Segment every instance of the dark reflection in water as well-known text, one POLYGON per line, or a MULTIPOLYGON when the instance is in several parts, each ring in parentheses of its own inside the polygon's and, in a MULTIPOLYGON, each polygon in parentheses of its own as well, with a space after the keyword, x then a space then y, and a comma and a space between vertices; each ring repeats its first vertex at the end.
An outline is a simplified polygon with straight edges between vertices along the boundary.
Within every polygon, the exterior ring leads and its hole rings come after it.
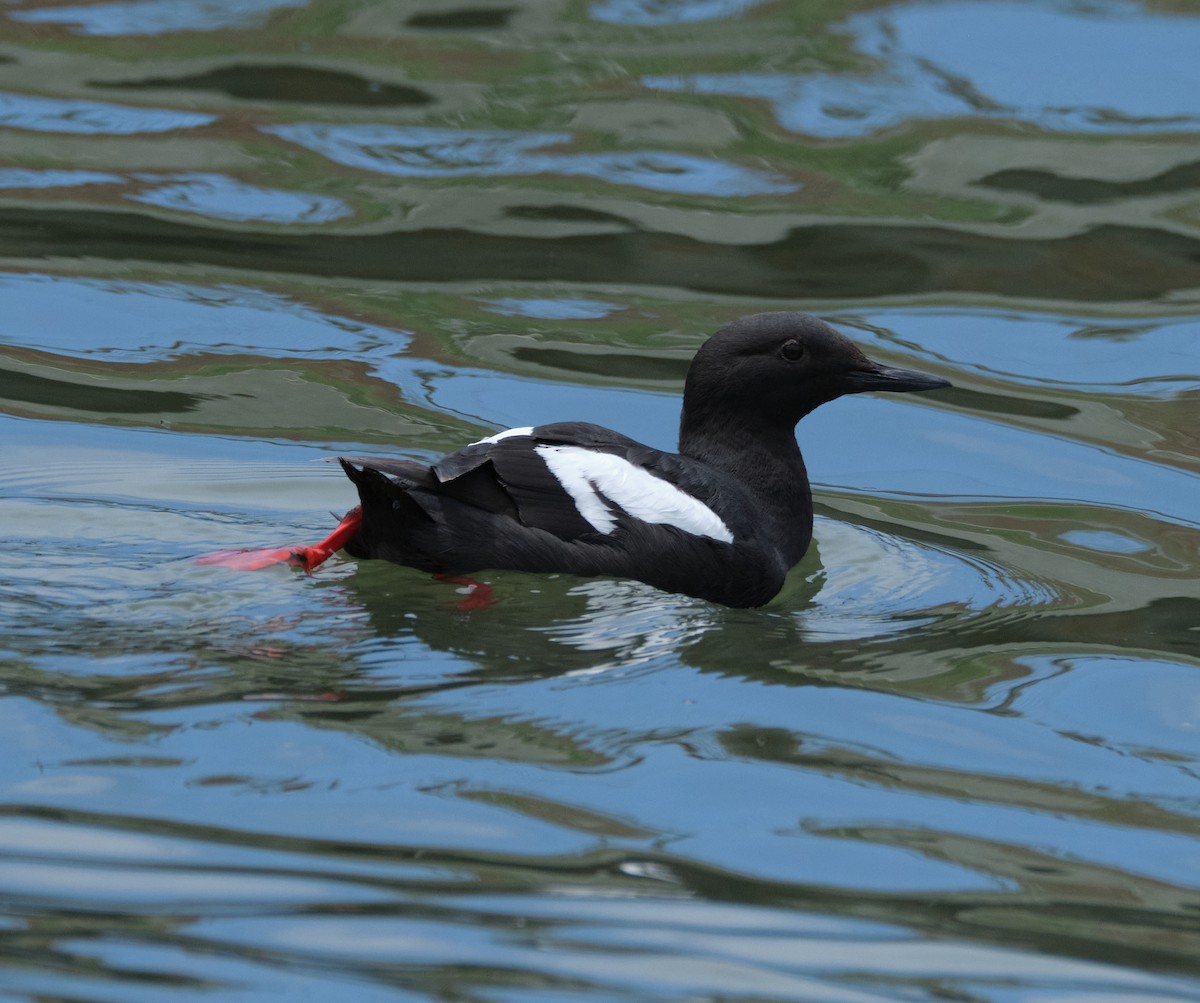
POLYGON ((1057 201, 1080 205, 1097 204, 1124 199, 1168 194, 1200 188, 1200 161, 1173 167, 1150 178, 1128 181, 1109 181, 1082 177, 1065 177, 1049 171, 1009 169, 993 173, 979 179, 978 184, 999 190, 1026 192, 1049 201, 1057 201))
POLYGON ((443 11, 431 11, 414 14, 407 19, 406 24, 411 27, 421 29, 448 30, 482 30, 503 28, 517 11, 516 7, 466 7, 443 11))
POLYGON ((460 281, 479 278, 625 283, 774 298, 861 297, 952 291, 1103 301, 1154 298, 1194 283, 1200 240, 1167 231, 1107 226, 1052 241, 987 236, 953 228, 857 225, 799 227, 769 244, 729 245, 663 233, 607 233, 554 239, 442 229, 359 235, 280 236, 208 229, 128 214, 6 208, 0 210, 0 255, 29 258, 60 255, 64 246, 79 254, 120 261, 198 262, 229 267, 340 276, 405 281, 460 281))
POLYGON ((625 378, 646 379, 681 382, 687 371, 687 360, 675 358, 657 358, 645 355, 622 355, 610 352, 590 353, 551 348, 519 347, 512 352, 514 358, 563 371, 616 379, 625 378))
POLYGON ((548 221, 605 224, 612 224, 622 229, 635 230, 640 228, 636 223, 615 213, 605 212, 581 206, 563 205, 519 205, 506 208, 503 214, 509 218, 536 221, 548 221))
POLYGON ((0 367, 0 402, 24 403, 95 412, 99 414, 157 414, 192 411, 204 400, 215 399, 211 397, 144 388, 124 389, 89 383, 52 379, 29 373, 16 372, 0 367))
POLYGON ((259 64, 233 64, 191 76, 159 77, 120 81, 92 81, 91 86, 103 88, 143 90, 158 89, 217 91, 238 99, 367 106, 391 106, 426 105, 435 100, 427 92, 411 87, 373 81, 353 73, 295 65, 259 64))

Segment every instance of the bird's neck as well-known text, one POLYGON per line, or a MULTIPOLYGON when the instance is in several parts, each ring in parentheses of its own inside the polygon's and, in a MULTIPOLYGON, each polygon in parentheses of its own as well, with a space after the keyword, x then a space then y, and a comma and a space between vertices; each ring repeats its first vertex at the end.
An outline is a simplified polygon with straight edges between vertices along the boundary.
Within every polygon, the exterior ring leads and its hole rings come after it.
POLYGON ((679 452, 730 475, 754 496, 755 504, 772 525, 767 528, 776 533, 792 560, 798 560, 811 541, 813 514, 811 491, 804 462, 793 428, 774 424, 740 423, 736 425, 691 421, 685 408, 680 435, 679 452))

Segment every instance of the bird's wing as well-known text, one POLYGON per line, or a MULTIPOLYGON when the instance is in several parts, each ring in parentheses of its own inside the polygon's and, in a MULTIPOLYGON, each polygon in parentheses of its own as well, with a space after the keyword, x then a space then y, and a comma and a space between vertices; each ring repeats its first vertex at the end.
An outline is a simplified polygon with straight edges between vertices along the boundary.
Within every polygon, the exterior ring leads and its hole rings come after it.
POLYGON ((587 423, 560 423, 499 434, 471 445, 435 463, 431 469, 439 484, 436 492, 493 512, 505 511, 524 525, 539 528, 566 541, 612 535, 624 516, 647 523, 670 525, 693 535, 732 543, 733 533, 714 507, 713 487, 694 475, 694 461, 656 450, 610 430, 587 423), (496 503, 497 491, 510 502, 507 510, 496 503))
POLYGON ((548 465, 542 451, 545 446, 570 438, 572 427, 583 430, 583 426, 561 425, 510 430, 472 444, 436 462, 431 469, 438 482, 437 494, 495 512, 504 511, 521 524, 543 530, 565 541, 572 541, 596 533, 596 528, 583 517, 574 499, 548 465), (499 497, 505 501, 503 506, 496 504, 499 497))

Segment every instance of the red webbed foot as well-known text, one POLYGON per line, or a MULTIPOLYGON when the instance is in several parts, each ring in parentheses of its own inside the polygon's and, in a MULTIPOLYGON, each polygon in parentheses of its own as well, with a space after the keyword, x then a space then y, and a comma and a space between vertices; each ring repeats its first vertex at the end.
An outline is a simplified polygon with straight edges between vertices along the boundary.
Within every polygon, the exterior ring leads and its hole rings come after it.
POLYGON ((332 533, 319 543, 303 546, 218 551, 195 558, 197 564, 222 566, 236 570, 258 570, 278 564, 287 564, 307 572, 311 572, 355 537, 361 527, 361 507, 354 507, 339 523, 332 533))

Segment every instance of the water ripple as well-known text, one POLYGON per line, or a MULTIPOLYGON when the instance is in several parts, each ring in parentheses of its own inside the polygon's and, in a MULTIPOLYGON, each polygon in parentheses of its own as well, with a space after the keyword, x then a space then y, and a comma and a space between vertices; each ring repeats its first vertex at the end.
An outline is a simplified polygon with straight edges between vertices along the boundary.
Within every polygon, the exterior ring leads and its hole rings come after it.
POLYGON ((132 185, 136 190, 122 194, 124 199, 216 219, 286 224, 323 223, 352 215, 350 207, 339 198, 292 192, 249 184, 221 174, 208 173, 159 174, 140 172, 128 176, 82 170, 42 170, 13 168, 0 170, 0 189, 25 189, 48 190, 53 188, 119 184, 132 185))
POLYGON ((1018 573, 984 557, 929 544, 920 544, 874 529, 818 517, 815 543, 826 561, 808 580, 820 586, 809 607, 797 615, 807 636, 824 641, 893 637, 905 632, 957 629, 965 618, 1029 618, 1063 603, 1065 597, 1056 586, 1018 573))
POLYGON ((40 273, 0 272, 8 324, 0 334, 0 343, 29 346, 73 358, 101 356, 110 361, 139 362, 169 360, 200 350, 222 350, 281 356, 340 357, 347 352, 362 357, 401 350, 409 341, 406 334, 395 328, 361 322, 323 312, 293 298, 244 285, 205 286, 178 282, 145 282, 114 278, 63 276, 40 273))
POLYGON ((185 31, 206 31, 260 27, 277 10, 307 6, 308 0, 130 0, 130 2, 100 3, 87 5, 40 7, 7 11, 9 19, 23 23, 65 25, 80 35, 101 36, 143 36, 185 31))
POLYGON ((905 4, 851 17, 840 26, 861 53, 882 66, 871 73, 855 75, 820 72, 801 74, 747 72, 648 76, 641 82, 654 89, 765 99, 771 103, 781 124, 791 131, 832 139, 865 136, 910 120, 971 116, 1003 120, 1020 119, 1054 131, 1105 133, 1165 132, 1195 129, 1200 122, 1200 89, 1194 55, 1200 48, 1200 18, 1190 15, 1151 13, 1125 0, 1104 0, 1091 4, 999 2, 905 4))
POLYGON ((1200 119, 1196 14, 1184 0, 843 0, 809 5, 736 0, 585 0, 577 3, 453 0, 22 0, 0 4, 0 134, 0 302, 0 992, 25 1000, 673 1003, 724 998, 852 1003, 1174 1001, 1196 998, 1200 687, 1197 671, 1196 164, 1190 141, 1200 119), (821 310, 887 363, 939 372, 956 386, 937 395, 857 396, 820 409, 798 428, 821 511, 814 548, 764 609, 732 610, 625 581, 483 571, 497 602, 465 610, 456 588, 413 569, 337 556, 311 576, 280 567, 253 575, 193 563, 198 552, 318 540, 356 497, 329 452, 440 455, 492 428, 574 418, 610 424, 656 447, 673 448, 686 362, 705 334, 737 315, 770 308, 821 310), (794 142, 772 120, 789 126, 836 142, 794 142))
POLYGON ((218 119, 213 115, 170 109, 132 106, 78 99, 62 99, 7 93, 0 93, 0 126, 36 131, 91 135, 130 135, 146 133, 163 133, 209 125, 218 119))
POLYGON ((737 16, 768 0, 600 0, 589 7, 589 16, 594 20, 611 23, 642 26, 662 26, 730 18, 737 16))
POLYGON ((863 312, 852 319, 860 326, 859 341, 889 349, 920 350, 922 356, 957 370, 1027 386, 1075 389, 1108 401, 1113 395, 1169 398, 1200 387, 1200 315, 1100 318, 1018 310, 938 309, 906 309, 863 312))
POLYGON ((46 169, 0 168, 0 189, 48 189, 64 187, 76 187, 97 184, 108 184, 121 183, 124 179, 119 175, 83 169, 46 169))
POLYGON ((533 318, 559 320, 600 319, 622 308, 619 304, 582 298, 528 298, 506 297, 483 301, 489 311, 506 316, 523 316, 533 318))
POLYGON ((262 126, 262 131, 317 152, 344 165, 400 177, 443 178, 551 174, 592 177, 615 184, 630 185, 656 191, 715 196, 779 194, 796 191, 800 186, 773 172, 749 168, 716 159, 665 151, 626 151, 606 153, 547 152, 544 147, 568 145, 572 138, 570 133, 523 132, 500 130, 464 130, 367 124, 344 125, 299 123, 290 125, 262 126))
POLYGON ((325 196, 302 194, 248 184, 222 175, 197 173, 172 176, 145 174, 133 175, 137 180, 158 183, 155 188, 124 196, 130 200, 219 219, 289 224, 329 222, 352 214, 352 210, 341 199, 325 196))

